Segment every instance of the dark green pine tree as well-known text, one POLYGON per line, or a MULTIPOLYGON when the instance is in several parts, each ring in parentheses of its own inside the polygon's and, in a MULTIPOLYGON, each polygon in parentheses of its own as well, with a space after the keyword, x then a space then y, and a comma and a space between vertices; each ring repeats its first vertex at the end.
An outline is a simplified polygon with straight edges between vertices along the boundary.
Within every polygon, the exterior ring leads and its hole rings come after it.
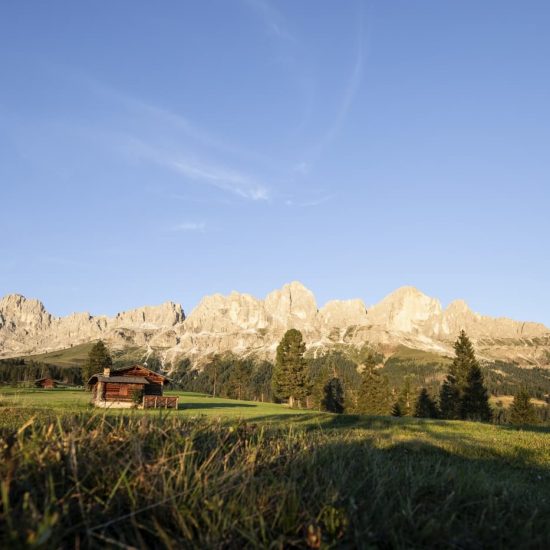
POLYGON ((536 410, 530 400, 530 396, 526 389, 522 388, 515 396, 510 409, 510 423, 517 425, 537 424, 536 410))
POLYGON ((82 368, 83 383, 87 384, 88 380, 95 374, 102 374, 104 369, 112 367, 112 359, 108 349, 101 339, 98 342, 94 344, 90 351, 86 362, 82 368))
POLYGON ((236 360, 229 372, 229 375, 226 383, 228 395, 232 398, 240 400, 249 398, 249 391, 252 372, 252 362, 245 360, 236 360))
POLYGON ((404 416, 403 410, 399 400, 394 403, 394 404, 391 411, 391 415, 395 417, 400 417, 404 416))
POLYGON ((362 381, 359 389, 357 403, 357 409, 360 414, 377 415, 388 415, 391 411, 391 394, 387 378, 379 373, 371 366, 367 366, 362 375, 362 381))
POLYGON ((472 343, 463 329, 454 345, 455 355, 447 376, 442 386, 440 394, 440 401, 441 413, 444 418, 451 419, 459 419, 464 418, 465 409, 462 405, 465 390, 468 384, 468 377, 472 368, 479 367, 472 343))
POLYGON ((325 397, 325 388, 328 383, 335 375, 329 366, 324 366, 316 376, 312 382, 310 403, 314 409, 323 410, 323 400, 325 397))
POLYGON ((411 416, 414 403, 414 396, 413 392, 411 388, 411 379, 410 375, 406 375, 404 379, 404 384, 399 393, 397 401, 401 410, 402 416, 411 416))
POLYGON ((255 364, 251 376, 251 389, 254 395, 255 400, 258 400, 262 402, 272 400, 272 383, 271 385, 273 369, 273 364, 267 361, 263 361, 255 364))
POLYGON ((276 397, 282 400, 287 400, 292 408, 296 404, 299 406, 304 403, 310 392, 310 384, 308 375, 306 362, 304 358, 305 348, 301 332, 295 329, 291 329, 286 332, 277 348, 276 357, 276 362, 273 374, 272 383, 273 391, 276 397))
POLYGON ((461 416, 463 419, 476 421, 489 422, 492 418, 492 410, 489 404, 488 394, 484 384, 484 379, 480 367, 473 364, 468 375, 466 389, 465 387, 461 403, 461 416))
POLYGON ((418 418, 438 418, 438 411, 437 406, 435 402, 430 396, 426 388, 422 388, 419 394, 415 404, 414 412, 414 416, 418 418))
POLYGON ((321 410, 340 414, 344 412, 344 390, 339 378, 333 377, 328 381, 324 387, 324 395, 321 404, 321 410))
POLYGON ((460 392, 453 375, 449 373, 441 386, 439 398, 439 402, 441 417, 445 419, 459 419, 461 414, 461 407, 460 392))

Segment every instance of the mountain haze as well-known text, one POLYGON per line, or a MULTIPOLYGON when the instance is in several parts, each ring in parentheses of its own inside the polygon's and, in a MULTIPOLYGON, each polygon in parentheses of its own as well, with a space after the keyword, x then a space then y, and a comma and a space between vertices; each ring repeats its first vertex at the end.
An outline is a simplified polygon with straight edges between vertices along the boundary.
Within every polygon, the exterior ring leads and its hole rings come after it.
POLYGON ((400 346, 447 355, 452 354, 452 344, 461 329, 465 329, 475 342, 479 354, 484 359, 511 361, 527 366, 544 366, 550 363, 550 329, 540 323, 520 322, 504 318, 492 318, 472 312, 464 301, 458 299, 444 309, 440 302, 411 287, 400 288, 369 309, 362 300, 331 301, 319 309, 314 294, 299 282, 292 282, 270 293, 262 300, 247 294, 233 292, 227 296, 216 294, 204 297, 187 318, 181 305, 169 302, 156 306, 147 306, 120 313, 113 317, 77 313, 59 318, 49 314, 40 301, 15 294, 0 299, 0 357, 10 357, 54 351, 101 338, 114 349, 133 347, 141 348, 145 353, 155 351, 168 366, 183 357, 189 357, 197 366, 216 353, 232 352, 239 355, 273 359, 278 341, 287 329, 296 328, 302 331, 310 353, 319 354, 333 348, 359 348, 367 343, 389 353, 400 346))

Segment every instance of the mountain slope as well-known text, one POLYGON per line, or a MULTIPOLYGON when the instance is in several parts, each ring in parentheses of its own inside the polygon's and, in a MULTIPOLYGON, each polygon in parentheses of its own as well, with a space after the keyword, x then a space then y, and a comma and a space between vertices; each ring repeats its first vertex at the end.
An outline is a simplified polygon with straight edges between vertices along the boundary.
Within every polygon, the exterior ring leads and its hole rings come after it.
POLYGON ((550 329, 541 324, 520 322, 502 318, 496 319, 473 313, 463 301, 455 301, 444 310, 440 302, 411 287, 400 288, 369 309, 361 300, 331 301, 319 310, 313 293, 297 281, 269 293, 264 300, 235 292, 226 297, 219 294, 205 297, 186 319, 180 304, 167 302, 158 306, 147 306, 118 314, 113 318, 80 312, 59 319, 48 313, 41 302, 18 295, 8 295, 0 300, 0 358, 50 352, 103 338, 113 349, 140 348, 145 352, 157 351, 168 364, 187 356, 197 365, 216 353, 228 352, 273 359, 277 344, 288 327, 302 330, 310 353, 315 355, 335 347, 361 347, 366 343, 390 352, 400 346, 447 355, 452 353, 452 343, 461 329, 465 329, 476 343, 479 354, 484 358, 518 362, 519 364, 544 366, 550 363, 550 329))

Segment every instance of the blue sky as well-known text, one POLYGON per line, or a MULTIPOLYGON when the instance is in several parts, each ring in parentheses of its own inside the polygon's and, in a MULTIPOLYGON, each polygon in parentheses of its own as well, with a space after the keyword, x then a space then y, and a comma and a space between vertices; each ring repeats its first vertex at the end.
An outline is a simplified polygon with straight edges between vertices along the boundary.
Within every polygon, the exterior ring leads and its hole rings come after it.
POLYGON ((314 291, 320 305, 331 299, 362 298, 370 305, 401 285, 414 285, 445 303, 462 297, 478 312, 550 323, 549 255, 550 216, 550 5, 545 1, 413 0, 328 2, 247 0, 190 2, 71 2, 55 1, 4 2, 0 7, 0 259, 0 294, 15 292, 38 298, 57 316, 83 310, 106 314, 170 299, 182 303, 188 313, 204 294, 237 290, 261 297, 290 280, 299 280, 314 291))

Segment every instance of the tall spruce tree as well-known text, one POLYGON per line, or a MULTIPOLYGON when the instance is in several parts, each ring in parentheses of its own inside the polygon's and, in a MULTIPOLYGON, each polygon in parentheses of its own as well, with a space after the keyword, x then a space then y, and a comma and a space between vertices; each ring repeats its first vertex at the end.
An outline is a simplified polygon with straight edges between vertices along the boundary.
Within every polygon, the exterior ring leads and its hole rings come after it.
POLYGON ((481 405, 482 393, 479 383, 483 387, 483 379, 478 362, 475 356, 473 345, 463 329, 454 345, 455 355, 447 376, 440 390, 440 408, 442 417, 448 419, 463 419, 471 416, 482 415, 486 416, 487 410, 481 411, 485 407, 481 405), (465 402, 466 389, 473 384, 476 388, 470 387, 465 402), (473 378, 469 381, 472 371, 475 371, 473 378), (468 407, 474 407, 471 412, 468 407))
POLYGON ((277 348, 276 357, 276 364, 273 372, 272 385, 273 391, 276 397, 282 400, 287 400, 292 408, 296 403, 299 407, 304 403, 310 392, 310 384, 308 375, 306 362, 304 358, 305 348, 301 332, 295 329, 291 329, 286 332, 277 348))
POLYGON ((340 414, 344 412, 344 390, 339 378, 333 376, 326 384, 324 388, 324 395, 321 404, 321 409, 324 411, 336 413, 340 414))
POLYGON ((430 396, 426 388, 422 388, 419 394, 415 404, 414 412, 414 416, 418 418, 438 418, 438 411, 437 406, 435 402, 430 396))
POLYGON ((454 376, 450 373, 449 373, 443 383, 440 390, 439 400, 440 412, 443 419, 459 419, 461 414, 460 402, 461 404, 460 396, 460 392, 454 376))
POLYGON ((391 415, 395 417, 400 417, 404 416, 403 410, 399 400, 394 403, 394 404, 391 411, 391 415))
POLYGON ((241 359, 237 359, 231 369, 230 369, 226 383, 226 390, 229 396, 238 400, 245 399, 249 399, 250 386, 250 382, 252 374, 252 370, 253 366, 251 360, 241 359))
POLYGON ((397 403, 401 412, 401 416, 411 416, 414 403, 414 397, 413 392, 411 388, 411 379, 410 375, 406 375, 404 379, 404 384, 398 394, 397 403))
POLYGON ((492 420, 492 410, 489 404, 487 389, 485 388, 483 376, 480 367, 475 364, 471 366, 467 379, 467 384, 464 390, 461 402, 461 418, 468 420, 488 422, 492 420))
POLYGON ((362 375, 362 381, 359 389, 357 403, 357 412, 370 415, 388 415, 391 411, 391 393, 387 377, 383 376, 376 371, 374 367, 369 365, 365 369, 362 375))
POLYGON ((530 396, 526 389, 522 388, 515 396, 510 409, 510 423, 517 425, 537 424, 536 410, 530 400, 530 396))
POLYGON ((86 385, 91 376, 98 373, 102 374, 104 369, 112 367, 112 359, 109 351, 102 340, 100 340, 94 344, 90 351, 86 362, 82 368, 83 383, 86 385))
POLYGON ((325 389, 330 380, 336 376, 333 374, 333 370, 328 366, 323 366, 315 376, 310 372, 310 376, 312 377, 311 396, 311 406, 316 409, 323 410, 323 401, 325 397, 325 389))

